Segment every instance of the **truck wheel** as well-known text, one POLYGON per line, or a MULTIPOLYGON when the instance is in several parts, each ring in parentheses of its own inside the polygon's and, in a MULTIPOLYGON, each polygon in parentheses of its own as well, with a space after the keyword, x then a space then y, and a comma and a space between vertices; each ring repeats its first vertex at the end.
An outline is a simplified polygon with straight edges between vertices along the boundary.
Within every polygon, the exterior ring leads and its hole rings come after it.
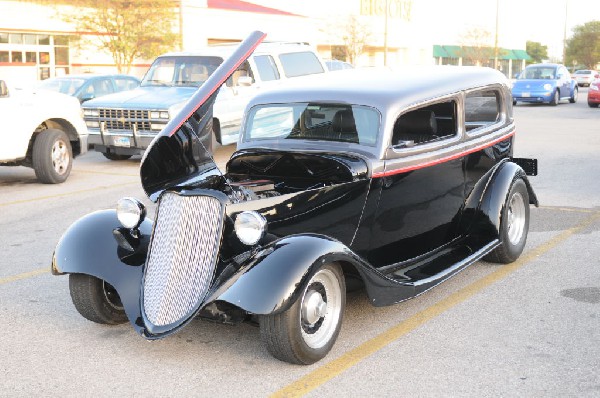
POLYGON ((560 98, 560 94, 558 90, 559 89, 555 90, 555 91, 551 100, 549 103, 550 105, 555 106, 559 103, 560 98))
POLYGON ((570 97, 569 102, 572 103, 576 103, 578 96, 578 90, 577 86, 576 86, 573 91, 573 95, 570 97))
POLYGON ((131 158, 132 155, 122 155, 116 154, 109 152, 103 152, 104 157, 105 157, 110 160, 117 161, 122 160, 126 160, 130 158, 131 158))
POLYGON ((265 344, 268 351, 276 358, 283 361, 296 364, 311 364, 325 357, 335 343, 341 327, 345 305, 345 282, 343 273, 338 263, 331 263, 320 268, 310 280, 299 298, 289 309, 281 313, 259 317, 261 339, 265 344))
POLYGON ((70 294, 74 305, 77 310, 84 318, 97 323, 114 325, 123 323, 128 321, 120 297, 114 288, 106 282, 96 277, 84 274, 69 274, 69 282, 70 294))
POLYGON ((67 136, 63 131, 56 129, 47 129, 38 134, 33 145, 32 162, 37 178, 43 183, 52 184, 61 183, 65 181, 69 175, 72 167, 72 160, 73 158, 71 145, 67 136))
POLYGON ((485 258, 486 261, 501 263, 510 263, 516 260, 521 254, 525 246, 529 225, 529 197, 527 188, 523 179, 516 179, 512 185, 501 213, 500 236, 501 244, 489 254, 485 258))

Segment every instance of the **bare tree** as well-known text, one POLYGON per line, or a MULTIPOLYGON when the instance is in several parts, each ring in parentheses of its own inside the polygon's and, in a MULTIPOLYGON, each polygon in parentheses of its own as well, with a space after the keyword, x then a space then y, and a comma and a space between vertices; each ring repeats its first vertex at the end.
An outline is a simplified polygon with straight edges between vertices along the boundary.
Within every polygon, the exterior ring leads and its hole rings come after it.
POLYGON ((468 30, 461 36, 461 47, 460 54, 462 58, 468 60, 473 65, 487 65, 490 59, 494 58, 494 47, 491 32, 485 29, 476 27, 468 30))
POLYGON ((343 34, 342 39, 345 47, 346 61, 355 64, 356 60, 363 52, 364 48, 371 37, 371 33, 366 24, 363 23, 358 16, 352 15, 348 17, 348 18, 344 27, 342 28, 345 33, 343 34))
POLYGON ((176 4, 171 0, 153 0, 133 1, 111 0, 96 1, 90 0, 74 0, 70 2, 74 7, 72 12, 66 12, 61 7, 61 17, 68 22, 73 23, 79 31, 92 34, 99 49, 108 51, 111 55, 119 72, 129 72, 131 65, 136 58, 152 59, 158 55, 177 46, 179 38, 177 34, 173 32, 173 27, 176 20, 176 4))

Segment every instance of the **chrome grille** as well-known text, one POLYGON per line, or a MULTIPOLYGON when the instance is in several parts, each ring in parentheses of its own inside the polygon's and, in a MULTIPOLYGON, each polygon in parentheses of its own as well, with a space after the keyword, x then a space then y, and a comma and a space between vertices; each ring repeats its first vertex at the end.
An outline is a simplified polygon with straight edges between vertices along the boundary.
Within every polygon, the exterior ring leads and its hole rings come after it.
MULTIPOLYGON (((132 131, 135 125, 136 131, 150 131, 152 130, 150 114, 150 110, 130 109, 113 109, 104 108, 98 109, 99 115, 99 121, 104 123, 105 128, 110 132, 119 130, 132 131)), ((166 124, 164 121, 155 121, 155 123, 166 124)))
POLYGON ((99 118, 116 119, 122 118, 129 119, 150 119, 150 112, 146 110, 124 109, 99 109, 99 118))
POLYGON ((173 193, 165 193, 161 198, 159 203, 156 222, 146 264, 143 291, 143 305, 147 320, 156 326, 162 326, 185 320, 199 303, 203 300, 210 286, 216 264, 224 213, 224 208, 216 198, 208 196, 183 196, 173 193))

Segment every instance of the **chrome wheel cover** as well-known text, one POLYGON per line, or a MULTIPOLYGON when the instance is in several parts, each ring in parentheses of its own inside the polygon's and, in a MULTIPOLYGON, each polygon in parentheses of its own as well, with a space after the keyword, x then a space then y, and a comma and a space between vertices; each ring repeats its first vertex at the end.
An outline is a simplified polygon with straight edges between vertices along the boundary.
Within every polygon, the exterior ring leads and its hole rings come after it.
POLYGON ((59 175, 63 175, 67 172, 70 161, 70 157, 68 148, 66 144, 63 140, 58 140, 54 142, 51 151, 51 158, 54 171, 59 175))
POLYGON ((301 333, 304 341, 308 346, 314 349, 319 349, 326 345, 333 337, 340 321, 342 302, 342 293, 337 275, 331 270, 326 268, 318 271, 309 282, 308 286, 303 295, 300 310, 301 333))
POLYGON ((525 202, 523 197, 520 192, 515 192, 511 197, 508 204, 507 215, 507 235, 509 242, 513 245, 519 244, 523 236, 524 230, 525 230, 526 216, 525 202))

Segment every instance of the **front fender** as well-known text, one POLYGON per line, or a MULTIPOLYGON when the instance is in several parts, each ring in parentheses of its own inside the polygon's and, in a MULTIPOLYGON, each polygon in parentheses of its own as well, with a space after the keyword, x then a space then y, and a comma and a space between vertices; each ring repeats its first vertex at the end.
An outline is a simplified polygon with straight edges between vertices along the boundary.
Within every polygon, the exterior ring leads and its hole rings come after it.
POLYGON ((146 218, 139 227, 139 239, 134 252, 125 249, 120 246, 115 238, 113 231, 120 231, 126 236, 129 232, 123 229, 117 218, 116 210, 103 210, 86 215, 71 225, 61 238, 53 254, 52 267, 52 273, 56 275, 70 273, 78 273, 90 275, 106 281, 116 289, 120 297, 127 315, 132 324, 141 323, 140 310, 140 293, 144 267, 149 239, 151 235, 153 223, 150 219, 146 218))

